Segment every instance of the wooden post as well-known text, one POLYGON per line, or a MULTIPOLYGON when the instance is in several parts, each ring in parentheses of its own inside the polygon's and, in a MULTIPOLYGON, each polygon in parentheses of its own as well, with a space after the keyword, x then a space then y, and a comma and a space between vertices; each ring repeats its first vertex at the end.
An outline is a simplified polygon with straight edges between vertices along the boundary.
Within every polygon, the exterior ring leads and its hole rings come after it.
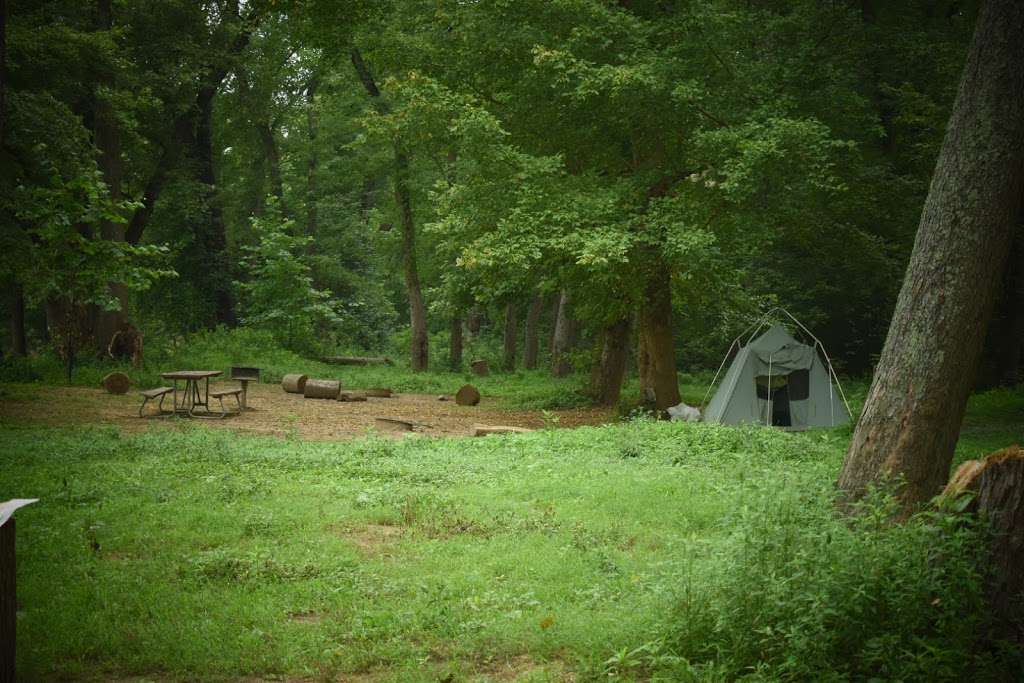
POLYGON ((11 516, 0 528, 0 683, 14 683, 15 679, 16 600, 15 554, 15 520, 11 516))

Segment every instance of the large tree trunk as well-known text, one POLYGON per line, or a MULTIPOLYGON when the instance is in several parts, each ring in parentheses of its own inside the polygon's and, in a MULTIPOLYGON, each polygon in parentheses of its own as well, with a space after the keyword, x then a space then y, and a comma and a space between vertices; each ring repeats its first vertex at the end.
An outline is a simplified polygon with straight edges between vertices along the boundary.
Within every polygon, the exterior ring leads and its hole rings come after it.
POLYGON ((208 285, 215 301, 216 323, 231 326, 236 324, 233 298, 231 291, 232 276, 226 255, 227 241, 220 196, 216 182, 212 133, 213 102, 221 81, 203 83, 197 97, 196 154, 199 171, 199 179, 207 188, 207 218, 197 241, 205 258, 204 268, 209 277, 208 285))
POLYGON ((539 355, 539 323, 544 301, 542 295, 538 294, 533 299, 527 314, 525 326, 525 345, 523 363, 524 368, 528 370, 533 370, 537 368, 539 355))
MULTIPOLYGON (((408 158, 396 142, 394 149, 394 167, 393 188, 402 231, 402 248, 403 270, 409 303, 411 331, 411 368, 416 371, 427 370, 429 356, 426 313, 418 273, 415 250, 416 233, 412 209, 408 158)), ((351 52, 351 61, 362 84, 380 112, 386 113, 388 108, 359 50, 354 48, 351 52)))
POLYGON ((552 374, 556 377, 563 377, 569 374, 572 370, 571 364, 568 355, 570 349, 572 337, 571 299, 569 291, 563 288, 559 295, 555 326, 552 341, 552 374))
MULTIPOLYGON (((115 202, 122 200, 122 184, 124 172, 122 154, 121 134, 114 108, 107 95, 100 90, 115 87, 114 74, 103 70, 98 75, 96 89, 93 94, 93 124, 94 144, 99 152, 98 165, 108 189, 110 199, 115 202)), ((97 310, 94 336, 97 349, 102 355, 114 334, 127 323, 128 291, 124 284, 111 282, 110 287, 111 293, 119 303, 119 310, 97 310)), ((112 0, 97 0, 96 31, 109 31, 113 28, 112 0)), ((109 241, 124 241, 126 236, 124 222, 102 221, 100 227, 102 238, 109 241)))
POLYGON ((671 280, 669 272, 660 258, 651 256, 651 270, 647 278, 639 311, 638 322, 639 326, 641 386, 643 393, 642 400, 653 403, 653 407, 658 411, 662 411, 681 402, 678 385, 673 332, 672 327, 671 280))
POLYGON ((503 361, 503 368, 507 371, 512 371, 515 369, 517 350, 517 313, 515 303, 511 301, 506 304, 505 312, 503 350, 504 350, 503 361))
POLYGON ((449 351, 449 366, 452 371, 457 371, 461 369, 463 362, 463 338, 462 321, 461 317, 455 316, 451 321, 449 351))
POLYGON ((837 483, 848 500, 860 497, 869 485, 891 476, 902 478, 900 493, 907 507, 934 497, 946 481, 996 293, 1007 258, 1024 188, 1024 29, 1024 5, 1015 0, 991 0, 983 5, 921 220, 911 258, 878 367, 837 483))
POLYGON ((613 406, 618 403, 627 365, 630 345, 631 327, 631 319, 626 317, 606 327, 603 332, 600 358, 596 368, 592 390, 598 405, 613 406))

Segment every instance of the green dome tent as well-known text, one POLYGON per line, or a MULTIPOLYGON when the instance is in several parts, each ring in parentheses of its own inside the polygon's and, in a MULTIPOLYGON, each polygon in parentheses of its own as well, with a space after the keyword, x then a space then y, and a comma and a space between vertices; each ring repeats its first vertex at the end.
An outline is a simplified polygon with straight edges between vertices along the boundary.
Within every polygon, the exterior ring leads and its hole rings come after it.
POLYGON ((722 382, 704 413, 704 421, 728 424, 754 423, 797 430, 839 425, 850 421, 849 408, 833 368, 820 342, 788 312, 778 309, 792 319, 813 341, 813 346, 797 341, 781 324, 774 324, 767 331, 755 337, 768 323, 770 313, 755 324, 746 344, 741 346, 742 335, 734 341, 708 391, 713 389, 720 373, 733 350, 739 348, 722 382))

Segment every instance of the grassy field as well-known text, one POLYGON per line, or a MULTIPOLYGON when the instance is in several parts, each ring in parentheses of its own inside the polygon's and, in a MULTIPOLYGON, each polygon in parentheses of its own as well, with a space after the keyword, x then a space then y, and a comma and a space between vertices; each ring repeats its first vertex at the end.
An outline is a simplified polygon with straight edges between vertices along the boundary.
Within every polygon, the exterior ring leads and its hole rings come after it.
MULTIPOLYGON (((900 678, 906 680, 955 680, 968 672, 1011 681, 1006 653, 975 650, 985 617, 979 601, 979 552, 973 529, 932 515, 895 528, 871 514, 854 526, 834 520, 831 489, 850 430, 797 433, 639 420, 623 424, 479 439, 377 438, 331 443, 239 436, 201 426, 126 436, 112 429, 39 429, 7 424, 0 427, 0 499, 31 496, 42 502, 19 513, 19 670, 24 680, 355 680, 359 681, 566 680, 734 680, 900 678)), ((958 452, 958 460, 1024 440, 1024 393, 1001 391, 974 397, 958 452)))

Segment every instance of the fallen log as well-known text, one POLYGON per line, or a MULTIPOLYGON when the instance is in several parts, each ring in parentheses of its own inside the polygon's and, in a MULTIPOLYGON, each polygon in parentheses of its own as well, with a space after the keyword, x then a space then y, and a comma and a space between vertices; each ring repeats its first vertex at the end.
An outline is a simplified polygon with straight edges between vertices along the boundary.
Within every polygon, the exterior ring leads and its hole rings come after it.
POLYGON ((991 571, 986 593, 989 607, 995 619, 998 636, 1024 645, 1024 572, 1019 568, 1024 567, 1024 449, 1016 445, 986 456, 983 460, 967 461, 960 465, 943 492, 940 499, 948 501, 968 492, 973 495, 964 511, 974 513, 986 521, 991 529, 988 564, 991 571))
POLYGON ((455 400, 458 406, 476 406, 481 401, 481 396, 478 390, 473 385, 465 384, 455 393, 455 400))
POLYGON ((385 418, 379 417, 374 419, 376 427, 385 431, 400 432, 412 432, 415 426, 414 422, 394 418, 385 418))
POLYGON ((305 398, 336 400, 340 393, 340 382, 336 380, 325 380, 314 379, 306 381, 303 393, 305 398))
POLYGON ((130 379, 125 373, 119 372, 111 372, 101 379, 101 384, 108 393, 120 395, 127 393, 131 385, 130 379))
POLYGON ((331 364, 357 366, 380 365, 392 365, 393 361, 389 358, 385 357, 349 357, 336 356, 323 358, 323 362, 331 364))
POLYGON ((472 432, 472 436, 477 437, 493 434, 528 433, 535 431, 531 429, 513 426, 491 425, 479 425, 473 425, 472 432))
POLYGON ((364 392, 367 397, 384 398, 392 398, 392 390, 389 388, 369 388, 364 392))
POLYGON ((295 373, 293 374, 286 374, 282 379, 282 387, 285 392, 290 393, 303 393, 306 384, 308 380, 308 375, 295 373))
POLYGON ((367 396, 365 392, 353 391, 341 391, 338 396, 338 401, 345 402, 364 402, 367 400, 367 396))

